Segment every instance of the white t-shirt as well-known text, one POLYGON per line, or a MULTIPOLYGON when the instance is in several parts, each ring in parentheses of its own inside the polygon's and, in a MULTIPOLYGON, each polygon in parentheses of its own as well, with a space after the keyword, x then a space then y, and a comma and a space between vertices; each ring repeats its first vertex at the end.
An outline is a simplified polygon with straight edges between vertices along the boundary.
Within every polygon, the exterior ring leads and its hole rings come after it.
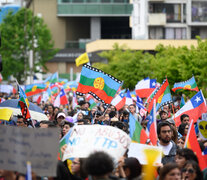
POLYGON ((158 146, 162 147, 163 151, 164 156, 165 155, 168 155, 173 145, 171 141, 167 146, 165 146, 161 145, 158 141, 158 146))

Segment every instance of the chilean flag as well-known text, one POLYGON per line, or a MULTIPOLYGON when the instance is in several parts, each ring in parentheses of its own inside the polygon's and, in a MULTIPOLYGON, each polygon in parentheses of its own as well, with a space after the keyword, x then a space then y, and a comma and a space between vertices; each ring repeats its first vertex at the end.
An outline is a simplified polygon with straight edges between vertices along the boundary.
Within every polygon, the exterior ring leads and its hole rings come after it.
POLYGON ((54 106, 59 107, 61 105, 63 105, 68 104, 68 100, 66 95, 64 91, 64 89, 61 89, 60 93, 58 95, 55 100, 54 105, 54 106))
POLYGON ((157 139, 158 141, 157 135, 157 131, 156 126, 157 128, 156 117, 156 102, 154 101, 153 107, 151 111, 149 116, 149 120, 147 124, 146 132, 149 137, 151 142, 152 142, 152 145, 156 146, 157 144, 157 139))
POLYGON ((192 118, 195 123, 199 117, 204 113, 206 112, 206 102, 204 97, 202 91, 200 91, 190 99, 182 108, 178 111, 177 112, 174 116, 175 123, 177 127, 181 124, 180 116, 183 114, 185 114, 189 115, 191 121, 192 118))
POLYGON ((133 100, 130 93, 129 89, 127 89, 126 97, 126 101, 125 104, 129 106, 129 105, 133 104, 133 100))
POLYGON ((142 98, 146 98, 150 96, 150 95, 156 87, 156 79, 152 79, 146 78, 138 82, 136 86, 135 87, 136 95, 142 98))
POLYGON ((117 110, 119 110, 124 106, 126 102, 126 98, 123 93, 121 93, 115 97, 112 101, 111 104, 116 107, 117 110))

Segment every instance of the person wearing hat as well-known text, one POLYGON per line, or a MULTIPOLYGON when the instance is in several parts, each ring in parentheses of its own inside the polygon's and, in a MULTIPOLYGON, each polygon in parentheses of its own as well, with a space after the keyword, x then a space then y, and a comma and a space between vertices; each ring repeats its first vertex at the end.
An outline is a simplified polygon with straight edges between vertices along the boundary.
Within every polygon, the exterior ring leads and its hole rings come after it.
POLYGON ((61 126, 61 123, 64 119, 65 121, 66 116, 65 113, 61 112, 60 111, 57 115, 57 125, 60 126, 61 126))
POLYGON ((158 123, 163 122, 167 120, 168 118, 168 112, 165 110, 161 110, 159 113, 160 119, 157 119, 157 124, 160 124, 158 123))

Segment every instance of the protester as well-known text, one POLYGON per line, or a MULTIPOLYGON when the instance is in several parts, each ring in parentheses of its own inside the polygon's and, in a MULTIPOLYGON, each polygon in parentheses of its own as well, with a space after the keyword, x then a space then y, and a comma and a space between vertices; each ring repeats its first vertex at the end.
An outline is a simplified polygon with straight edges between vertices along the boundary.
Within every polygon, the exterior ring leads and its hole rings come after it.
POLYGON ((173 163, 168 163, 166 164, 161 168, 159 176, 159 180, 181 180, 181 172, 177 164, 173 163))
POLYGON ((190 149, 186 148, 182 148, 184 149, 177 149, 175 159, 175 161, 181 170, 182 170, 182 169, 187 161, 188 160, 192 160, 198 163, 198 161, 197 157, 194 152, 190 149))
POLYGON ((25 121, 24 120, 22 115, 18 115, 17 118, 17 119, 16 123, 18 127, 27 127, 27 122, 25 121))
POLYGON ((114 169, 114 165, 112 157, 108 154, 104 152, 99 151, 94 153, 93 153, 89 155, 89 156, 86 160, 85 164, 85 168, 89 176, 89 180, 99 180, 104 179, 102 180, 110 179, 110 175, 114 169))
POLYGON ((180 149, 184 148, 185 138, 186 137, 180 137, 179 139, 178 137, 177 145, 180 149))
POLYGON ((66 121, 62 121, 61 125, 62 131, 62 137, 69 132, 70 128, 74 126, 74 124, 70 122, 66 121))
POLYGON ((158 146, 163 148, 164 157, 162 159, 162 163, 165 164, 170 162, 174 162, 176 160, 174 160, 176 153, 177 146, 176 145, 172 140, 172 129, 171 125, 167 122, 160 122, 157 128, 157 134, 159 139, 158 146))
POLYGON ((180 117, 181 123, 185 124, 189 124, 190 122, 189 115, 185 114, 182 114, 180 117))
POLYGON ((196 162, 192 160, 188 160, 185 164, 182 170, 182 179, 197 180, 203 180, 203 174, 197 162, 196 162))
POLYGON ((189 127, 189 125, 185 123, 181 123, 178 129, 178 131, 183 137, 187 136, 188 131, 189 127))

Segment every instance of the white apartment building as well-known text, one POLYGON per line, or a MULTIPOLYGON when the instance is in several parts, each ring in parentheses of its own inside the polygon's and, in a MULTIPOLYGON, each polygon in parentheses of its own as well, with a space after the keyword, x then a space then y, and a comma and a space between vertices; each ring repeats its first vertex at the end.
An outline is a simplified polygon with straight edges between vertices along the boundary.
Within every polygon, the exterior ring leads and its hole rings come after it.
POLYGON ((202 38, 207 38, 207 0, 133 0, 133 6, 134 6, 131 24, 132 30, 132 38, 135 39, 194 39, 197 34, 202 38))

